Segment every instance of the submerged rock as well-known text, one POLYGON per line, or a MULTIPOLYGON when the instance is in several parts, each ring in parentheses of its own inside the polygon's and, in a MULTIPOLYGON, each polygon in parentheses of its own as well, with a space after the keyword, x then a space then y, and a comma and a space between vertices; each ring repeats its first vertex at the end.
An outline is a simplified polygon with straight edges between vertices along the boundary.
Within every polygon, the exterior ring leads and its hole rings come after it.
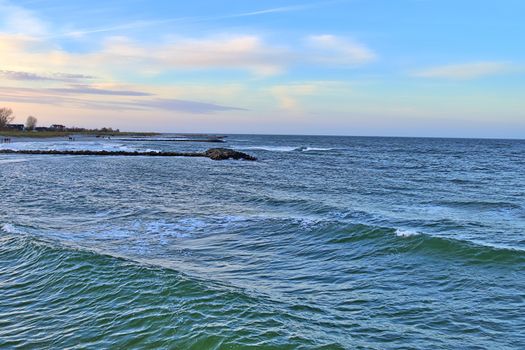
POLYGON ((213 148, 208 150, 203 154, 207 157, 213 160, 225 160, 229 159, 242 160, 256 161, 256 158, 252 156, 242 152, 236 151, 231 149, 221 148, 213 148))

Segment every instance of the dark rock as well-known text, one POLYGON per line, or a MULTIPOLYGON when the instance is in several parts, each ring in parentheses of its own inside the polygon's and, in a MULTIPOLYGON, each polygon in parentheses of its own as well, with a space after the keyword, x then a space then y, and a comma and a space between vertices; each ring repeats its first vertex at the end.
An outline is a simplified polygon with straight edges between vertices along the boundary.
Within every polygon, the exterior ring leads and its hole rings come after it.
POLYGON ((253 161, 257 159, 245 153, 236 151, 231 149, 215 148, 202 153, 166 152, 158 152, 152 151, 146 152, 112 151, 68 150, 64 150, 60 151, 56 150, 12 150, 8 149, 0 150, 0 154, 14 154, 37 155, 65 155, 88 156, 142 156, 165 157, 207 157, 214 160, 225 160, 229 159, 253 161))
POLYGON ((208 150, 204 153, 207 157, 213 160, 225 160, 229 159, 242 160, 256 161, 256 158, 245 153, 237 151, 231 149, 221 148, 214 148, 208 150))

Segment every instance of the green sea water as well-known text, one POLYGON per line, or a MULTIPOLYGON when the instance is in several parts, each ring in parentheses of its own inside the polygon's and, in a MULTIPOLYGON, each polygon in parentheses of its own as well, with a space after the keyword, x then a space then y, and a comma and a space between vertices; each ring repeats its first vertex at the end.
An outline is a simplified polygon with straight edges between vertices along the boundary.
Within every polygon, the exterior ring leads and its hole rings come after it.
MULTIPOLYGON (((226 145, 258 156, 258 162, 217 161, 195 158, 39 156, 7 155, 0 157, 0 349, 481 349, 525 349, 525 205, 525 141, 230 135, 226 145)), ((14 142, 1 148, 25 149, 200 150, 208 146, 200 143, 173 143, 153 138, 146 141, 98 140, 14 142)))

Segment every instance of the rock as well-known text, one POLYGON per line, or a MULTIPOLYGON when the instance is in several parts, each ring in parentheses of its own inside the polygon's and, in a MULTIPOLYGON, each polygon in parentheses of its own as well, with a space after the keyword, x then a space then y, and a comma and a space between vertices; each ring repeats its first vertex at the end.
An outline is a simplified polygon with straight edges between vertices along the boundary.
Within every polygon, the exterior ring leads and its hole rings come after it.
POLYGON ((258 159, 252 156, 242 152, 236 151, 231 149, 221 148, 213 148, 208 150, 203 154, 207 157, 213 160, 225 160, 229 159, 254 161, 258 159))
POLYGON ((150 151, 146 152, 132 151, 109 151, 101 150, 101 151, 85 150, 20 150, 0 149, 0 154, 15 154, 38 155, 65 155, 88 156, 141 156, 164 157, 207 157, 213 160, 225 160, 230 159, 255 161, 256 158, 245 153, 236 151, 231 149, 218 148, 214 148, 201 153, 193 152, 194 153, 174 152, 162 152, 150 151))

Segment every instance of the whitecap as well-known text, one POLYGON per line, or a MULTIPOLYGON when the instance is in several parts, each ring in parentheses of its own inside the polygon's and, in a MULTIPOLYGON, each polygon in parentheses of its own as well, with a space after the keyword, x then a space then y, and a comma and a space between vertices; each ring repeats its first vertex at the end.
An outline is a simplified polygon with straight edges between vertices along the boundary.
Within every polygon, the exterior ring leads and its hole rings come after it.
POLYGON ((123 151, 127 152, 142 151, 155 151, 150 149, 145 150, 140 148, 131 147, 125 144, 108 141, 59 141, 56 140, 52 141, 44 141, 22 142, 15 142, 7 144, 0 144, 0 150, 12 150, 16 151, 33 150, 58 151, 123 151))
POLYGON ((16 228, 13 224, 7 223, 6 223, 1 226, 0 225, 1 230, 7 233, 12 234, 21 234, 22 232, 16 228))
POLYGON ((328 148, 310 147, 304 147, 299 150, 306 152, 311 151, 331 151, 336 149, 334 148, 328 148))
POLYGON ((298 148, 297 147, 285 146, 242 146, 238 147, 234 147, 243 150, 261 150, 277 152, 290 152, 294 151, 298 148))
POLYGON ((305 146, 299 146, 301 147, 293 146, 270 146, 264 145, 262 146, 240 146, 234 147, 243 150, 260 150, 276 152, 288 152, 299 151, 303 152, 316 151, 331 151, 336 149, 334 148, 311 147, 305 146))
POLYGON ((420 233, 415 231, 409 230, 407 230, 397 229, 396 232, 395 232, 398 237, 405 237, 403 238, 409 237, 416 236, 420 235, 420 233))
POLYGON ((30 161, 27 159, 0 159, 0 164, 18 163, 25 162, 30 161))

